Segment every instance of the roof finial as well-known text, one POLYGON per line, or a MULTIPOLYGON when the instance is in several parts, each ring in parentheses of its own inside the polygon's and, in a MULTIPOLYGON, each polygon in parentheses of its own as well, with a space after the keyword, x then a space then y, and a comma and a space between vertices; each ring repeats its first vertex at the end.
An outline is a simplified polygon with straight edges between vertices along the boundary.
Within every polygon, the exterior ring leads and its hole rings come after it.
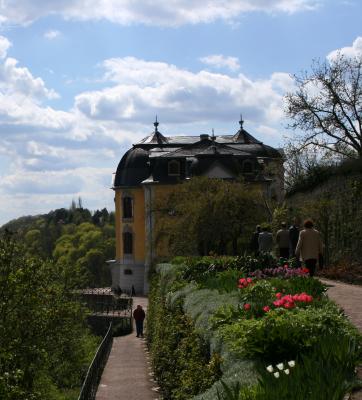
POLYGON ((240 112, 240 121, 239 122, 241 130, 243 127, 244 120, 242 119, 242 115, 240 112))
POLYGON ((215 137, 214 128, 212 128, 212 140, 215 141, 215 137))
POLYGON ((158 128, 159 122, 157 120, 157 114, 155 120, 154 124, 155 128, 155 132, 158 132, 158 128))

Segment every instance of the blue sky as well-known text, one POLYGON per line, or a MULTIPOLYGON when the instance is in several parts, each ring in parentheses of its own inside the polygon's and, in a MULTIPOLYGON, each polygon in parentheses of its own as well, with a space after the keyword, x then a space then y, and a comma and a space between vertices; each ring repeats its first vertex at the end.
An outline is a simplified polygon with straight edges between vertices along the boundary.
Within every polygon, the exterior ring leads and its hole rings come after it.
POLYGON ((290 133, 285 129, 286 121, 283 115, 283 95, 294 88, 291 74, 310 68, 313 59, 324 59, 339 50, 347 54, 360 54, 362 50, 362 2, 355 0, 201 0, 197 2, 190 0, 136 0, 3 0, 0 7, 0 224, 19 216, 46 212, 59 207, 68 207, 72 199, 81 196, 85 206, 93 209, 113 206, 113 194, 110 189, 111 177, 121 157, 130 145, 150 133, 155 114, 159 117, 161 132, 166 135, 210 133, 214 127, 216 134, 230 134, 238 129, 239 113, 243 114, 246 129, 265 143, 279 147, 290 133))

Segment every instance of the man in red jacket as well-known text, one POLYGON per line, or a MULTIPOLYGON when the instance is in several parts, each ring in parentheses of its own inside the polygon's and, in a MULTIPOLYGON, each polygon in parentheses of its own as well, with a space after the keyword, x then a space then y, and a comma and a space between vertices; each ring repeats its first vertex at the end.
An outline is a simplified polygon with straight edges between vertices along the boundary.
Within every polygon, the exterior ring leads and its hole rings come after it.
POLYGON ((143 325, 145 317, 145 313, 141 305, 137 305, 137 308, 134 310, 133 315, 134 319, 136 323, 136 327, 137 337, 143 337, 143 325))

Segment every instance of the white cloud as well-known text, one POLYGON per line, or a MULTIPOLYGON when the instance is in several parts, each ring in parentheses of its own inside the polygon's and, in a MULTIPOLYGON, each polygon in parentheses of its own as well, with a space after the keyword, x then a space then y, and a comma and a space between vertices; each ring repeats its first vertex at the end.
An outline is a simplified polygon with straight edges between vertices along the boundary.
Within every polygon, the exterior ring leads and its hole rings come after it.
POLYGON ((210 56, 201 57, 199 60, 203 63, 207 65, 209 65, 216 68, 226 68, 232 71, 237 71, 240 67, 238 58, 234 57, 226 57, 222 55, 208 55, 210 56))
POLYGON ((11 95, 18 94, 26 97, 29 96, 39 99, 45 98, 50 99, 58 98, 59 96, 54 90, 46 88, 44 81, 40 77, 35 78, 26 67, 17 67, 18 61, 13 58, 6 58, 0 66, 0 90, 2 94, 6 93, 11 95))
POLYGON ((226 1, 212 0, 172 0, 168 1, 160 0, 121 0, 63 0, 59 1, 39 0, 5 0, 0 3, 0 19, 8 23, 28 24, 41 17, 57 14, 62 15, 65 19, 88 20, 98 20, 105 19, 122 25, 135 24, 170 26, 179 26, 185 24, 207 23, 217 20, 232 20, 244 13, 253 12, 280 13, 294 13, 299 11, 313 9, 318 6, 320 0, 230 0, 226 1))
POLYGON ((0 173, 0 207, 7 212, 0 216, 1 223, 15 216, 45 212, 55 208, 67 206, 73 198, 81 196, 89 207, 113 207, 110 178, 123 154, 131 145, 150 133, 155 113, 161 117, 165 135, 177 133, 199 134, 196 126, 211 129, 213 120, 220 126, 234 121, 237 130, 237 120, 240 112, 259 129, 249 129, 265 136, 278 134, 272 130, 279 124, 282 113, 282 100, 285 89, 290 85, 289 75, 277 72, 265 80, 253 80, 242 74, 232 75, 202 71, 192 72, 164 62, 147 61, 131 57, 107 59, 102 63, 104 89, 80 93, 75 97, 74 105, 70 110, 62 111, 48 105, 48 101, 58 96, 40 77, 36 77, 13 58, 0 59, 0 165, 7 168, 0 173))
POLYGON ((4 36, 0 36, 0 59, 4 59, 5 58, 7 54, 7 50, 12 46, 11 42, 5 37, 4 36))
POLYGON ((352 46, 340 48, 333 51, 328 54, 327 58, 329 61, 333 61, 339 54, 343 55, 347 57, 361 57, 362 55, 362 37, 360 36, 354 40, 352 46))
POLYGON ((99 91, 85 92, 76 96, 75 103, 76 108, 87 117, 96 120, 105 120, 150 121, 157 114, 162 115, 167 122, 175 123, 184 122, 198 122, 216 120, 226 121, 239 115, 240 111, 249 114, 249 118, 260 122, 265 121, 278 121, 282 112, 282 100, 285 87, 291 84, 291 79, 288 74, 274 74, 270 79, 253 81, 241 74, 235 77, 204 71, 194 73, 167 63, 146 61, 130 57, 106 60, 103 65, 106 71, 104 78, 110 80, 114 85, 99 91))
POLYGON ((50 30, 44 33, 44 38, 49 39, 47 40, 52 40, 60 36, 61 34, 61 32, 57 30, 50 30))

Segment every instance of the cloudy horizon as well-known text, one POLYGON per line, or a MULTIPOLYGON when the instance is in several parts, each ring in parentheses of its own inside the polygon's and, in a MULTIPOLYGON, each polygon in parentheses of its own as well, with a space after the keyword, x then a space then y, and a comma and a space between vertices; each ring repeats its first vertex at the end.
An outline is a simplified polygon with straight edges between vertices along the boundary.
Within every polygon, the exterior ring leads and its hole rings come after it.
POLYGON ((72 200, 82 196, 84 206, 93 210, 105 207, 113 209, 113 193, 110 189, 112 176, 123 154, 131 145, 149 134, 156 114, 160 122, 160 131, 166 135, 211 133, 212 128, 216 134, 231 134, 237 131, 240 112, 245 120, 245 127, 253 136, 274 147, 282 146, 284 137, 293 134, 285 129, 286 123, 283 114, 283 95, 293 89, 293 74, 309 68, 313 59, 332 60, 339 51, 348 56, 362 54, 362 32, 358 22, 362 7, 357 1, 287 0, 232 0, 227 2, 176 0, 170 2, 141 0, 136 4, 128 0, 63 0, 59 2, 5 0, 0 6, 0 225, 14 218, 48 212, 52 209, 69 206, 72 200))

